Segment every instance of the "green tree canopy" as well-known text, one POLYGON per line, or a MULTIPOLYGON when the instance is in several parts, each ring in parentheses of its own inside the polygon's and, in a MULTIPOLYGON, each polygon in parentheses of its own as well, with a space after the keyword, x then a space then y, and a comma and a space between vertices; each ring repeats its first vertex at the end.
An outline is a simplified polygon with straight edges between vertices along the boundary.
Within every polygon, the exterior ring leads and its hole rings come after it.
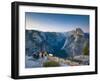
POLYGON ((89 55, 89 45, 87 44, 86 43, 83 49, 83 54, 85 55, 89 55))

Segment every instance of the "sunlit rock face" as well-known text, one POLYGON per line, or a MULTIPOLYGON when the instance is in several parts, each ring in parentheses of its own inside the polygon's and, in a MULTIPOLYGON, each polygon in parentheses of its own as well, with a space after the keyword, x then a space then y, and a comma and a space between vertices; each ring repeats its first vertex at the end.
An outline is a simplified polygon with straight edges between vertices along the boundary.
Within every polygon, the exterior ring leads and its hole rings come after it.
POLYGON ((68 37, 67 37, 63 47, 62 49, 66 51, 66 54, 67 52, 69 56, 71 56, 82 55, 83 53, 83 49, 85 44, 89 44, 89 37, 88 39, 89 35, 86 39, 85 33, 79 28, 78 28, 75 30, 68 33, 70 33, 68 37))

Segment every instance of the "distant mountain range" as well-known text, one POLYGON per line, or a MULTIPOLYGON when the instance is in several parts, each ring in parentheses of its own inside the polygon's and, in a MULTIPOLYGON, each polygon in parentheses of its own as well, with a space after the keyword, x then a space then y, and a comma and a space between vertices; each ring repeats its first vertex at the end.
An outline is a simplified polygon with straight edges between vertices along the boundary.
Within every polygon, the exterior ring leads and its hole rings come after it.
POLYGON ((45 52, 50 53, 54 55, 55 56, 62 57, 60 58, 65 58, 78 55, 82 55, 83 53, 83 51, 82 51, 85 45, 88 44, 89 47, 89 33, 85 33, 81 30, 83 29, 77 28, 76 29, 68 32, 45 32, 33 30, 26 30, 25 43, 26 47, 25 49, 26 55, 32 56, 30 55, 37 54, 38 56, 39 52, 43 51, 47 51, 45 52))

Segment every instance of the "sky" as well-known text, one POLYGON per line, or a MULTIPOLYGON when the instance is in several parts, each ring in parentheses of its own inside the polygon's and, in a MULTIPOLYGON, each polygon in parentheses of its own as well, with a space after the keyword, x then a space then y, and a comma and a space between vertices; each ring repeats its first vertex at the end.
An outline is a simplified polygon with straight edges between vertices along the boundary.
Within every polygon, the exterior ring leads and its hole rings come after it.
POLYGON ((37 30, 47 32, 66 32, 74 30, 77 28, 81 28, 84 32, 89 32, 89 15, 82 15, 68 14, 60 14, 46 13, 39 13, 29 12, 25 12, 25 23, 26 29, 31 30, 37 30))

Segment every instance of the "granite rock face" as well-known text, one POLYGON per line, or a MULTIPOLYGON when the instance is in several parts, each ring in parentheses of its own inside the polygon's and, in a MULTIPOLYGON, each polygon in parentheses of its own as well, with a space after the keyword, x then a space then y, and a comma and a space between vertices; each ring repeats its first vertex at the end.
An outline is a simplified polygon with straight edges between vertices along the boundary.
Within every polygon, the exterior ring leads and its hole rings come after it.
POLYGON ((85 33, 81 30, 83 29, 78 28, 77 29, 72 31, 66 32, 45 32, 33 30, 26 30, 25 40, 25 44, 26 48, 25 49, 26 55, 30 56, 37 55, 37 57, 39 53, 43 51, 47 51, 45 52, 50 53, 54 55, 55 56, 62 57, 60 58, 65 58, 73 56, 82 55, 82 51, 84 47, 85 44, 89 44, 89 34, 87 33, 85 33))

